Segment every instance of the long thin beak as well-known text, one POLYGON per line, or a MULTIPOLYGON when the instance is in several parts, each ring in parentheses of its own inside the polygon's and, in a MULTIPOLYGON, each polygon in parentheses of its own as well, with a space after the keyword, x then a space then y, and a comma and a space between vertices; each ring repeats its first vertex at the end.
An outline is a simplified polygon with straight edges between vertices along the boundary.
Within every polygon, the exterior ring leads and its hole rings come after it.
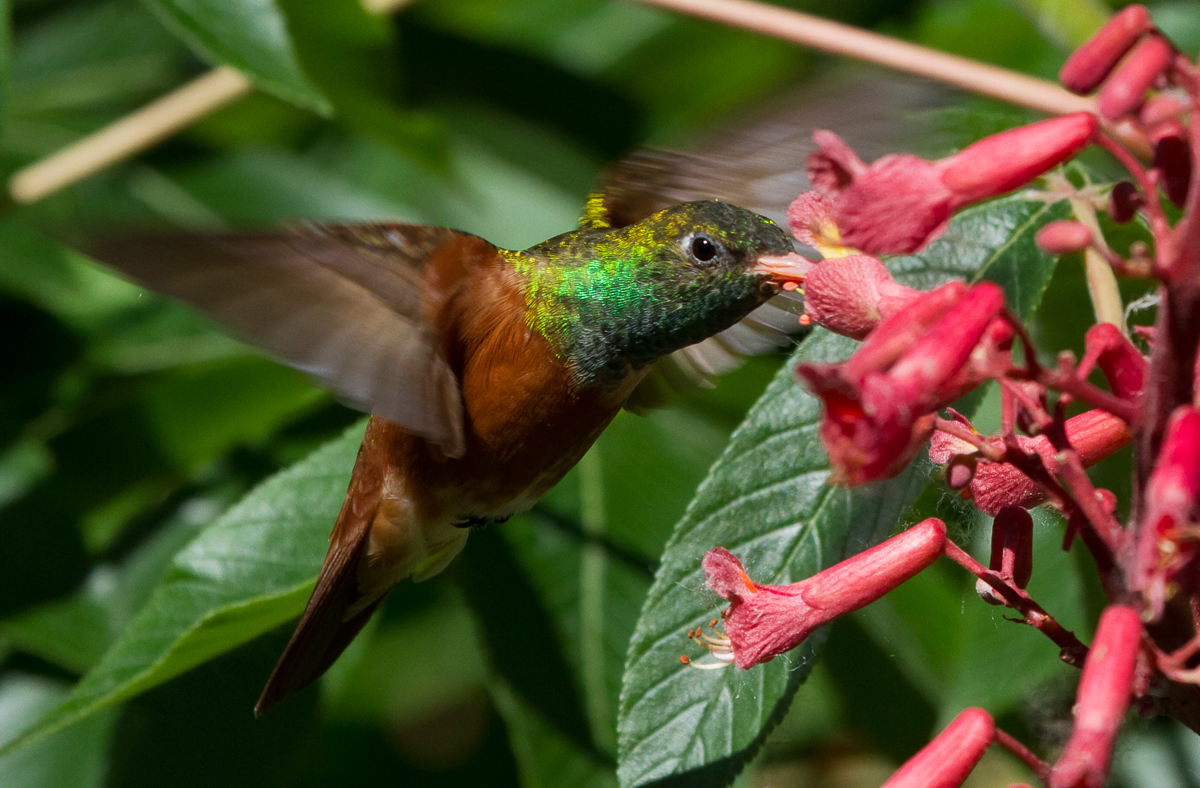
POLYGON ((784 255, 771 255, 760 257, 751 270, 755 272, 769 274, 774 283, 786 289, 793 289, 804 281, 806 276, 816 264, 796 252, 792 252, 784 255), (791 287, 787 286, 792 283, 791 287))

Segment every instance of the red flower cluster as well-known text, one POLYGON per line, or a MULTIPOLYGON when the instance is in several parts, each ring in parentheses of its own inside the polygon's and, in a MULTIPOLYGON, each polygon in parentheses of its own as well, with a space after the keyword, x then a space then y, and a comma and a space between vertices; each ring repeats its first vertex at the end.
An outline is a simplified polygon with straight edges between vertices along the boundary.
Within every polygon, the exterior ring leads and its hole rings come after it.
MULTIPOLYGON (((994 516, 991 557, 986 568, 945 537, 945 524, 934 518, 806 580, 786 585, 757 585, 730 552, 716 547, 703 560, 710 586, 730 603, 713 634, 689 633, 722 663, 750 668, 798 645, 813 629, 878 598, 944 554, 974 574, 983 600, 1009 608, 1056 643, 1065 662, 1082 668, 1071 739, 1052 767, 996 728, 986 711, 970 708, 887 781, 887 788, 959 785, 991 742, 1002 744, 1027 762, 1050 788, 1101 788, 1122 719, 1133 699, 1144 714, 1194 707, 1200 667, 1200 198, 1190 187, 1200 151, 1200 71, 1156 30, 1145 8, 1131 5, 1071 57, 1059 74, 1065 86, 1081 94, 1099 89, 1099 116, 1122 127, 1121 143, 1091 113, 1076 113, 994 135, 936 162, 900 153, 866 164, 834 133, 818 130, 808 168, 814 190, 795 199, 787 215, 795 237, 825 256, 804 273, 805 315, 826 329, 863 342, 843 364, 799 364, 796 377, 825 406, 820 431, 836 483, 858 486, 902 471, 931 437, 930 458, 945 467, 945 482, 981 511, 994 516), (914 252, 942 233, 956 210, 1026 184, 1092 142, 1106 148, 1132 175, 1112 189, 1107 208, 1117 223, 1143 218, 1155 244, 1136 244, 1122 257, 1101 236, 1092 192, 1071 200, 1076 219, 1050 223, 1037 234, 1038 245, 1053 255, 1085 251, 1089 264, 1108 265, 1116 275, 1149 278, 1158 288, 1157 324, 1135 331, 1150 349, 1147 359, 1122 328, 1120 292, 1092 292, 1100 315, 1103 298, 1116 306, 1086 332, 1083 359, 1065 353, 1046 368, 996 285, 951 282, 927 293, 897 284, 878 255, 914 252), (1033 568, 1031 507, 1049 503, 1065 514, 1064 549, 1078 536, 1092 555, 1109 601, 1090 649, 1044 610, 1025 591, 1033 568), (1085 469, 1133 443, 1134 492, 1127 524, 1118 523, 1118 496, 1093 486, 1085 469), (963 415, 945 409, 965 393, 991 379, 1001 393, 1000 434, 980 435, 963 415), (1162 209, 1166 199, 1185 208, 1177 222, 1162 209), (1149 169, 1125 145, 1154 153, 1149 169), (1104 374, 1107 391, 1088 381, 1094 369, 1104 374), (1018 337, 1024 350, 1019 364, 1012 353, 1018 337)), ((1186 721, 1200 727, 1195 708, 1186 721)))

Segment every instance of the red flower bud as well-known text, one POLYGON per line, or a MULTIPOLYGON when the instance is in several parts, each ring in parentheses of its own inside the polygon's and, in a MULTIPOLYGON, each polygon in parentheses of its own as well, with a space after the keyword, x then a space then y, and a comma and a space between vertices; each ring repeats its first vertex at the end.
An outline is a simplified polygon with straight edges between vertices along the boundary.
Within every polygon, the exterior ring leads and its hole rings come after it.
POLYGON ((1143 390, 1147 367, 1147 362, 1136 347, 1121 332, 1116 326, 1108 323, 1100 323, 1091 327, 1085 336, 1085 355, 1079 366, 1080 371, 1086 375, 1096 364, 1100 367, 1113 393, 1122 398, 1133 401, 1139 398, 1143 390))
POLYGON ((1145 514, 1137 534, 1135 562, 1130 572, 1129 588, 1143 593, 1152 621, 1160 617, 1166 599, 1171 595, 1172 585, 1177 575, 1195 556, 1194 528, 1191 524, 1195 518, 1197 500, 1200 495, 1200 410, 1189 406, 1181 406, 1171 415, 1157 461, 1145 487, 1145 514))
POLYGON ((1037 232, 1035 239, 1037 245, 1045 251, 1051 254, 1064 254, 1080 251, 1090 246, 1093 240, 1093 234, 1091 229, 1078 221, 1059 220, 1050 223, 1037 232))
POLYGON ((1116 119, 1138 110, 1144 101, 1146 92, 1167 69, 1174 53, 1173 47, 1161 36, 1151 35, 1140 42, 1128 57, 1105 84, 1099 96, 1099 112, 1105 118, 1116 119))
POLYGON ((1068 90, 1081 95, 1089 93, 1105 79, 1122 56, 1153 26, 1148 10, 1143 5, 1130 5, 1117 14, 1088 41, 1075 51, 1060 70, 1059 79, 1068 90))
POLYGON ((801 382, 826 404, 821 434, 834 469, 833 481, 853 486, 899 473, 929 434, 934 412, 963 394, 975 381, 962 375, 973 353, 1005 302, 1003 292, 994 284, 982 283, 966 289, 961 283, 950 283, 922 296, 879 326, 849 360, 842 365, 801 364, 796 371, 801 382))
POLYGON ((724 634, 715 638, 705 637, 709 648, 718 659, 733 662, 738 668, 749 668, 797 646, 815 629, 846 613, 856 610, 876 600, 932 563, 942 553, 945 542, 945 527, 941 520, 931 518, 890 539, 804 580, 784 586, 755 584, 748 576, 737 558, 721 547, 710 550, 704 558, 703 565, 709 586, 732 604, 722 614, 724 634))
POLYGON ((1152 166, 1159 176, 1159 182, 1167 196, 1176 206, 1182 207, 1186 201, 1192 170, 1192 159, 1187 129, 1179 120, 1162 123, 1151 132, 1151 139, 1154 143, 1154 156, 1152 166))
POLYGON ((1074 727, 1070 738, 1060 758, 1051 770, 1049 788, 1100 788, 1104 784, 1116 734, 1129 703, 1142 630, 1138 612, 1129 606, 1113 605, 1106 609, 1100 619, 1095 639, 1084 664, 1076 698, 1074 727))
POLYGON ((1109 212, 1114 221, 1121 224, 1129 222, 1145 203, 1144 197, 1134 184, 1128 181, 1121 181, 1114 186, 1110 197, 1109 212))
MULTIPOLYGON (((1009 506, 1002 508, 995 518, 992 527, 989 568, 1015 584, 1019 588, 1026 588, 1032 572, 1032 545, 1033 519, 1025 509, 1009 506)), ((976 582, 976 591, 984 601, 994 605, 1003 606, 1007 604, 991 585, 981 579, 976 582)))
POLYGON ((813 134, 821 148, 807 159, 813 185, 831 200, 832 215, 846 244, 873 254, 912 253, 942 232, 954 212, 968 205, 1009 192, 1069 158, 1091 141, 1097 129, 1096 117, 1089 113, 1074 113, 992 135, 947 158, 932 163, 908 154, 887 155, 866 167, 856 157, 849 161, 845 144, 829 131, 813 134))
POLYGON ((995 731, 993 719, 984 709, 974 707, 965 709, 932 741, 911 758, 885 782, 881 788, 956 788, 964 782, 992 741, 995 731))

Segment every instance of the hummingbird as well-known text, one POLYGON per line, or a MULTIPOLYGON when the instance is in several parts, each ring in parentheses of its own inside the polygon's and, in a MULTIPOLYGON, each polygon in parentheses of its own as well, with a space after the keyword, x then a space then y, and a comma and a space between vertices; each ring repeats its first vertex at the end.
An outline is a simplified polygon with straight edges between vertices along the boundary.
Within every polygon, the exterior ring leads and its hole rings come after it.
POLYGON ((325 559, 309 601, 255 708, 256 717, 323 674, 362 629, 392 586, 405 578, 420 581, 438 574, 463 548, 471 527, 500 522, 530 507, 574 466, 622 408, 639 409, 660 400, 666 359, 693 378, 722 371, 733 352, 751 353, 778 342, 780 321, 760 307, 799 281, 806 264, 783 229, 765 216, 715 199, 647 207, 636 189, 615 189, 589 197, 579 228, 523 250, 502 249, 477 236, 442 227, 395 223, 307 225, 279 232, 145 236, 102 243, 91 254, 144 286, 188 303, 285 363, 323 380, 371 413, 325 559))

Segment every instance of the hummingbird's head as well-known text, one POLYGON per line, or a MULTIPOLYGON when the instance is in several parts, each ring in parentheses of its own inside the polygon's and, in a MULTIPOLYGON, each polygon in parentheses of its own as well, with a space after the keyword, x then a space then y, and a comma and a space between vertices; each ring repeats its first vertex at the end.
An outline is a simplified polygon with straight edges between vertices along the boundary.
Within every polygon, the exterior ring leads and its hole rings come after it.
POLYGON ((624 230, 634 236, 646 236, 657 264, 670 263, 676 267, 675 275, 702 288, 720 281, 740 279, 747 285, 752 279, 766 297, 773 295, 790 282, 800 282, 812 264, 794 251, 790 236, 772 220, 751 211, 715 200, 680 203, 624 230))
POLYGON ((620 378, 631 368, 641 368, 670 353, 704 339, 732 326, 791 282, 799 282, 812 264, 794 252, 790 237, 770 218, 712 199, 671 206, 639 222, 619 228, 584 228, 511 255, 514 269, 523 282, 528 324, 545 338, 572 367, 582 384, 620 378))

